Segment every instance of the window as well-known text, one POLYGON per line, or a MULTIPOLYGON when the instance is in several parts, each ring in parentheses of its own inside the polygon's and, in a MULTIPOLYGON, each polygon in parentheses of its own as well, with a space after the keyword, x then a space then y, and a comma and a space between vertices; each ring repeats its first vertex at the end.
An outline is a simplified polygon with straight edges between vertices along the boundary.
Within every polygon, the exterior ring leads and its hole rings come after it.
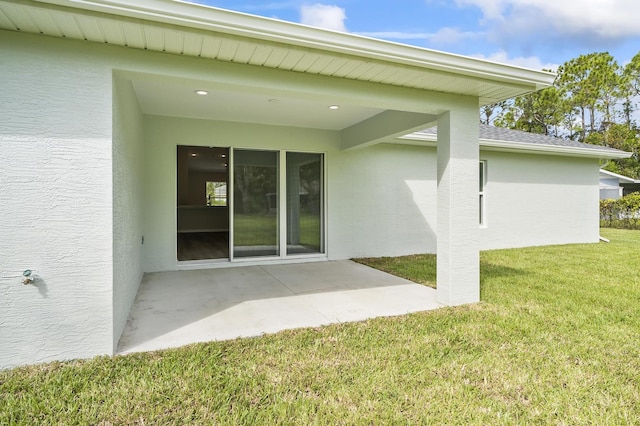
POLYGON ((486 171, 487 165, 486 161, 480 161, 479 166, 479 223, 481 226, 486 224, 484 200, 485 200, 484 193, 485 195, 486 175, 486 171))
POLYGON ((227 206, 227 183, 218 181, 206 181, 206 206, 227 206))

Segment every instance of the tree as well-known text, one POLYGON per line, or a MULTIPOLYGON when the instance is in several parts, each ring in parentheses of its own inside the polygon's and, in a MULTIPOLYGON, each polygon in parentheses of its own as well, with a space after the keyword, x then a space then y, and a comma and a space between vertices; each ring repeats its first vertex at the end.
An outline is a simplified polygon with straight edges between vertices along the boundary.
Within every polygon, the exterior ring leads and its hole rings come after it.
POLYGON ((567 104, 562 91, 554 87, 550 87, 543 90, 518 97, 503 107, 501 113, 494 121, 496 126, 522 130, 527 132, 558 136, 566 113, 567 104))
POLYGON ((632 119, 632 114, 634 110, 633 98, 640 96, 640 53, 637 53, 632 59, 624 68, 623 75, 623 83, 624 83, 622 95, 624 96, 625 100, 623 104, 623 115, 628 128, 632 129, 635 125, 632 119))
POLYGON ((625 66, 624 73, 630 88, 632 96, 636 96, 640 95, 640 52, 632 58, 632 60, 625 66))
POLYGON ((493 124, 494 120, 497 118, 499 113, 507 107, 507 101, 504 101, 497 103, 483 106, 480 111, 480 123, 482 124, 489 125, 493 124))
POLYGON ((640 136, 638 133, 638 129, 634 127, 630 129, 624 124, 613 124, 604 132, 591 134, 592 139, 587 142, 606 146, 632 153, 631 157, 627 159, 610 160, 603 167, 604 169, 636 179, 640 177, 640 136))
POLYGON ((636 178, 640 177, 640 132, 633 118, 640 95, 640 53, 636 54, 625 67, 621 67, 608 52, 597 52, 577 57, 559 67, 557 77, 552 87, 483 108, 480 112, 481 122, 498 126, 576 140, 623 150, 632 153, 632 158, 610 161, 604 165, 605 169, 636 178))
POLYGON ((598 52, 580 56, 567 62, 558 69, 557 87, 567 93, 571 107, 577 110, 580 118, 579 125, 579 133, 571 135, 581 141, 585 141, 588 134, 597 130, 601 127, 597 121, 598 112, 604 113, 601 120, 605 123, 611 123, 614 114, 612 110, 614 106, 622 96, 622 70, 613 57, 607 52, 598 52))

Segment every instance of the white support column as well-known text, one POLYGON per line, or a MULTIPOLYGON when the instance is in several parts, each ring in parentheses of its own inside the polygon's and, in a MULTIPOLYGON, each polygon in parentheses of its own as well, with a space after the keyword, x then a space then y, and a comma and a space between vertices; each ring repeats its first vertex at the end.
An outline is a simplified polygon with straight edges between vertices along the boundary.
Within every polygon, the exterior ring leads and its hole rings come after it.
POLYGON ((437 154, 438 183, 437 208, 437 298, 439 303, 450 306, 478 302, 480 294, 479 271, 479 122, 477 101, 470 100, 457 109, 441 114, 438 119, 437 154))

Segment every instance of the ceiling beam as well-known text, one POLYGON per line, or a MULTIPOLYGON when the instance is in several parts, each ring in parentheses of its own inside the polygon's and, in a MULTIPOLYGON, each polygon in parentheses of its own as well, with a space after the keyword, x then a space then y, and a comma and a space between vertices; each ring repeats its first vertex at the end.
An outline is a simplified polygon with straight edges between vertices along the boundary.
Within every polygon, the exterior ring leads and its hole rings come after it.
POLYGON ((348 150, 365 147, 397 138, 434 125, 437 120, 437 116, 428 114, 388 110, 346 128, 341 131, 341 150, 348 150))

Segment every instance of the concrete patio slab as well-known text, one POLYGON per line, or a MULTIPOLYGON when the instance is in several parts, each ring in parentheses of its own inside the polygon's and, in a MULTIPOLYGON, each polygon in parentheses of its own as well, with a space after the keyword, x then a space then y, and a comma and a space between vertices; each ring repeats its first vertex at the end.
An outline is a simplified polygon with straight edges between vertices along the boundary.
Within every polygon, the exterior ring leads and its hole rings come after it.
POLYGON ((118 347, 118 353, 142 352, 181 346, 191 343, 256 336, 288 329, 319 326, 340 322, 359 321, 380 316, 393 316, 439 308, 435 290, 351 261, 305 263, 239 267, 145 274, 118 347))

